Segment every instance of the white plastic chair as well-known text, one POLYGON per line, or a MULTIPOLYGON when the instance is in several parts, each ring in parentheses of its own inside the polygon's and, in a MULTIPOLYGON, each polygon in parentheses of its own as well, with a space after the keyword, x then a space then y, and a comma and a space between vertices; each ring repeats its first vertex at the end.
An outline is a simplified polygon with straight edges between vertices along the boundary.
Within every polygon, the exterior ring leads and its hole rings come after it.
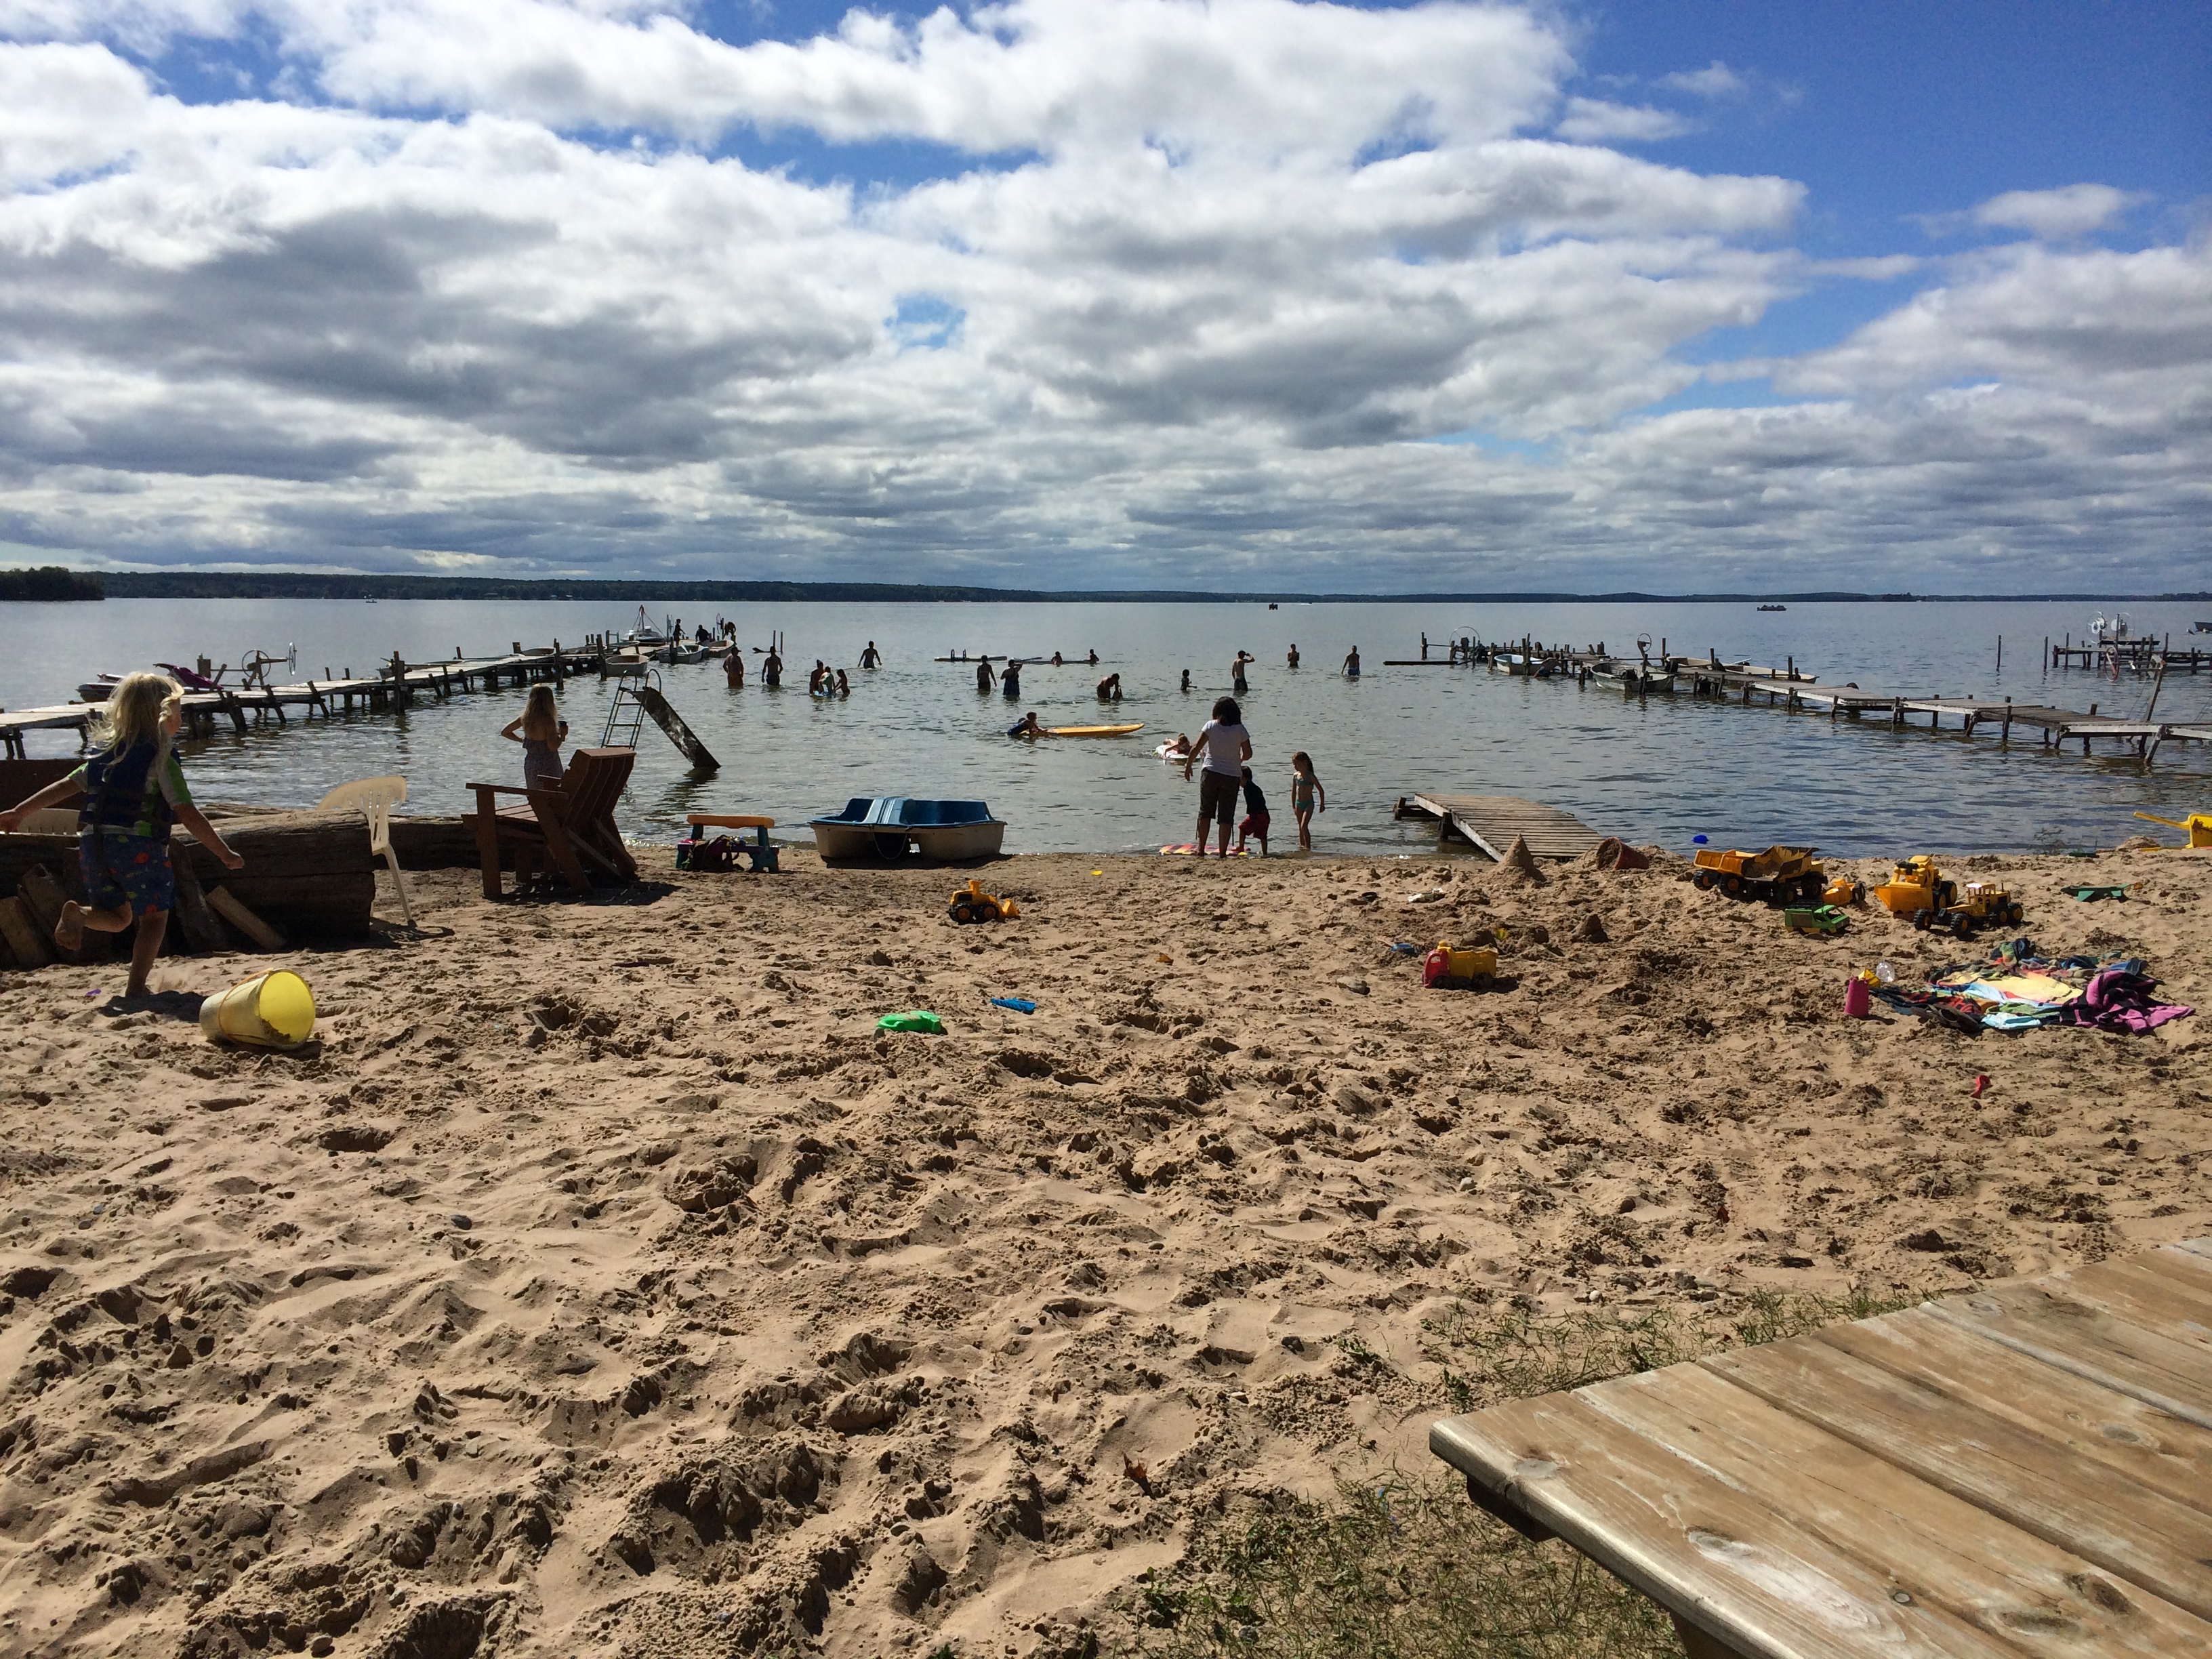
POLYGON ((332 790, 319 801, 318 811, 359 811, 368 817, 372 853, 383 856, 390 870, 409 929, 417 929, 398 860, 389 839, 389 809, 407 800, 407 784, 404 776, 394 775, 355 781, 332 790))

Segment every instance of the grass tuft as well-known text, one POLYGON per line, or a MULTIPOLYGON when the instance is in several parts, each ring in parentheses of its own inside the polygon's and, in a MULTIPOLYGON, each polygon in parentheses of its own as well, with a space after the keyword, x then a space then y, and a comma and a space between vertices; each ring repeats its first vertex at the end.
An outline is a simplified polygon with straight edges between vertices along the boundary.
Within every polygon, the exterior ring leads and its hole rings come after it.
MULTIPOLYGON (((1680 1647, 1664 1613, 1562 1542, 1533 1543, 1471 1504, 1459 1480, 1437 1469, 1340 1485, 1332 1501, 1258 1500, 1197 1529, 1181 1563, 1139 1585, 1139 1651, 1156 1659, 1680 1659, 1680 1647)), ((1561 1316, 1459 1304, 1425 1325, 1424 1356, 1439 1368, 1434 1390, 1439 1410, 1458 1413, 1796 1335, 1830 1323, 1890 1312, 1918 1300, 1753 1291, 1726 1307, 1596 1309, 1561 1316)), ((1362 1370, 1386 1363, 1354 1338, 1338 1344, 1362 1370)))

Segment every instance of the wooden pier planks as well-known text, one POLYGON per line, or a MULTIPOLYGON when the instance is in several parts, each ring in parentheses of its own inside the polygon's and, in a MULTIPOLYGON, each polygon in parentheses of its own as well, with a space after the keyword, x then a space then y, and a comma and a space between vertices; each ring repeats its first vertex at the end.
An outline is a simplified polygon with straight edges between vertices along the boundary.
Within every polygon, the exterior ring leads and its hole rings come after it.
POLYGON ((2204 1352, 2212 1321, 2212 1260, 2201 1240, 2027 1282, 1990 1286, 1899 1314, 1437 1422, 1431 1450, 1469 1476, 1470 1495, 1521 1527, 1556 1533, 1657 1601, 1674 1616, 1691 1652, 1778 1658, 1970 1655, 2160 1656, 2212 1650, 2211 1375, 2204 1352))
MULTIPOLYGON (((403 703, 422 690, 445 697, 452 689, 492 688, 507 680, 515 684, 596 672, 603 653, 596 648, 554 651, 547 647, 490 658, 402 665, 396 676, 388 666, 380 674, 257 688, 234 687, 212 692, 187 692, 181 700, 188 726, 210 730, 217 717, 228 718, 240 732, 246 730, 248 711, 284 723, 286 708, 304 708, 330 716, 333 702, 351 708, 356 698, 378 708, 396 698, 403 703)), ((27 731, 61 729, 83 732, 96 704, 72 703, 0 712, 0 748, 19 755, 27 731)))
POLYGON ((1516 797, 1420 793, 1406 798, 1408 805, 1438 820, 1448 835, 1455 833, 1473 842, 1494 860, 1502 860, 1516 838, 1525 838, 1531 854, 1540 860, 1565 860, 1580 857, 1595 848, 1604 837, 1564 810, 1516 797))

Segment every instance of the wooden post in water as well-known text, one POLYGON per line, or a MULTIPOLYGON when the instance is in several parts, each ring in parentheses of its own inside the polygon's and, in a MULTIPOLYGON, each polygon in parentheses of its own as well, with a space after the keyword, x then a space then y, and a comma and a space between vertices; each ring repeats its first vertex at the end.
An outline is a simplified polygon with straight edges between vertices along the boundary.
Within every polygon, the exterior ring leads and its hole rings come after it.
POLYGON ((2002 672, 2002 637, 2001 634, 1997 638, 1996 670, 2000 675, 2002 672))
POLYGON ((2143 719, 2148 725, 2152 720, 2166 673, 2165 659, 2161 654, 2158 672, 2143 719))
POLYGON ((2005 709, 2001 733, 2001 745, 2008 746, 2010 726, 2012 722, 2012 699, 2008 695, 2005 700, 2005 709))

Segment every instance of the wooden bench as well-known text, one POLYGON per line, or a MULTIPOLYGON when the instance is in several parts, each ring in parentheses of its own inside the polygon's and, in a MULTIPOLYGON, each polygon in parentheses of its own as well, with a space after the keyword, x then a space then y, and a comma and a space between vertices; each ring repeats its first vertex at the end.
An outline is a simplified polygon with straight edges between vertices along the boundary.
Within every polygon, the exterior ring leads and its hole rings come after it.
POLYGON ((690 842, 695 846, 702 840, 700 830, 705 827, 741 830, 750 829, 757 832, 751 840, 738 839, 737 851, 755 873, 779 871, 778 851, 766 832, 776 823, 774 817, 753 815, 692 813, 686 816, 691 831, 690 842))
POLYGON ((2005 1283, 1795 1339, 1443 1419, 1431 1427, 1430 1449, 1465 1475, 1474 1501, 1534 1538, 1561 1537, 1668 1610, 1692 1659, 1823 1659, 2212 1654, 2212 1241, 2199 1240, 2026 1281, 2005 1283))

